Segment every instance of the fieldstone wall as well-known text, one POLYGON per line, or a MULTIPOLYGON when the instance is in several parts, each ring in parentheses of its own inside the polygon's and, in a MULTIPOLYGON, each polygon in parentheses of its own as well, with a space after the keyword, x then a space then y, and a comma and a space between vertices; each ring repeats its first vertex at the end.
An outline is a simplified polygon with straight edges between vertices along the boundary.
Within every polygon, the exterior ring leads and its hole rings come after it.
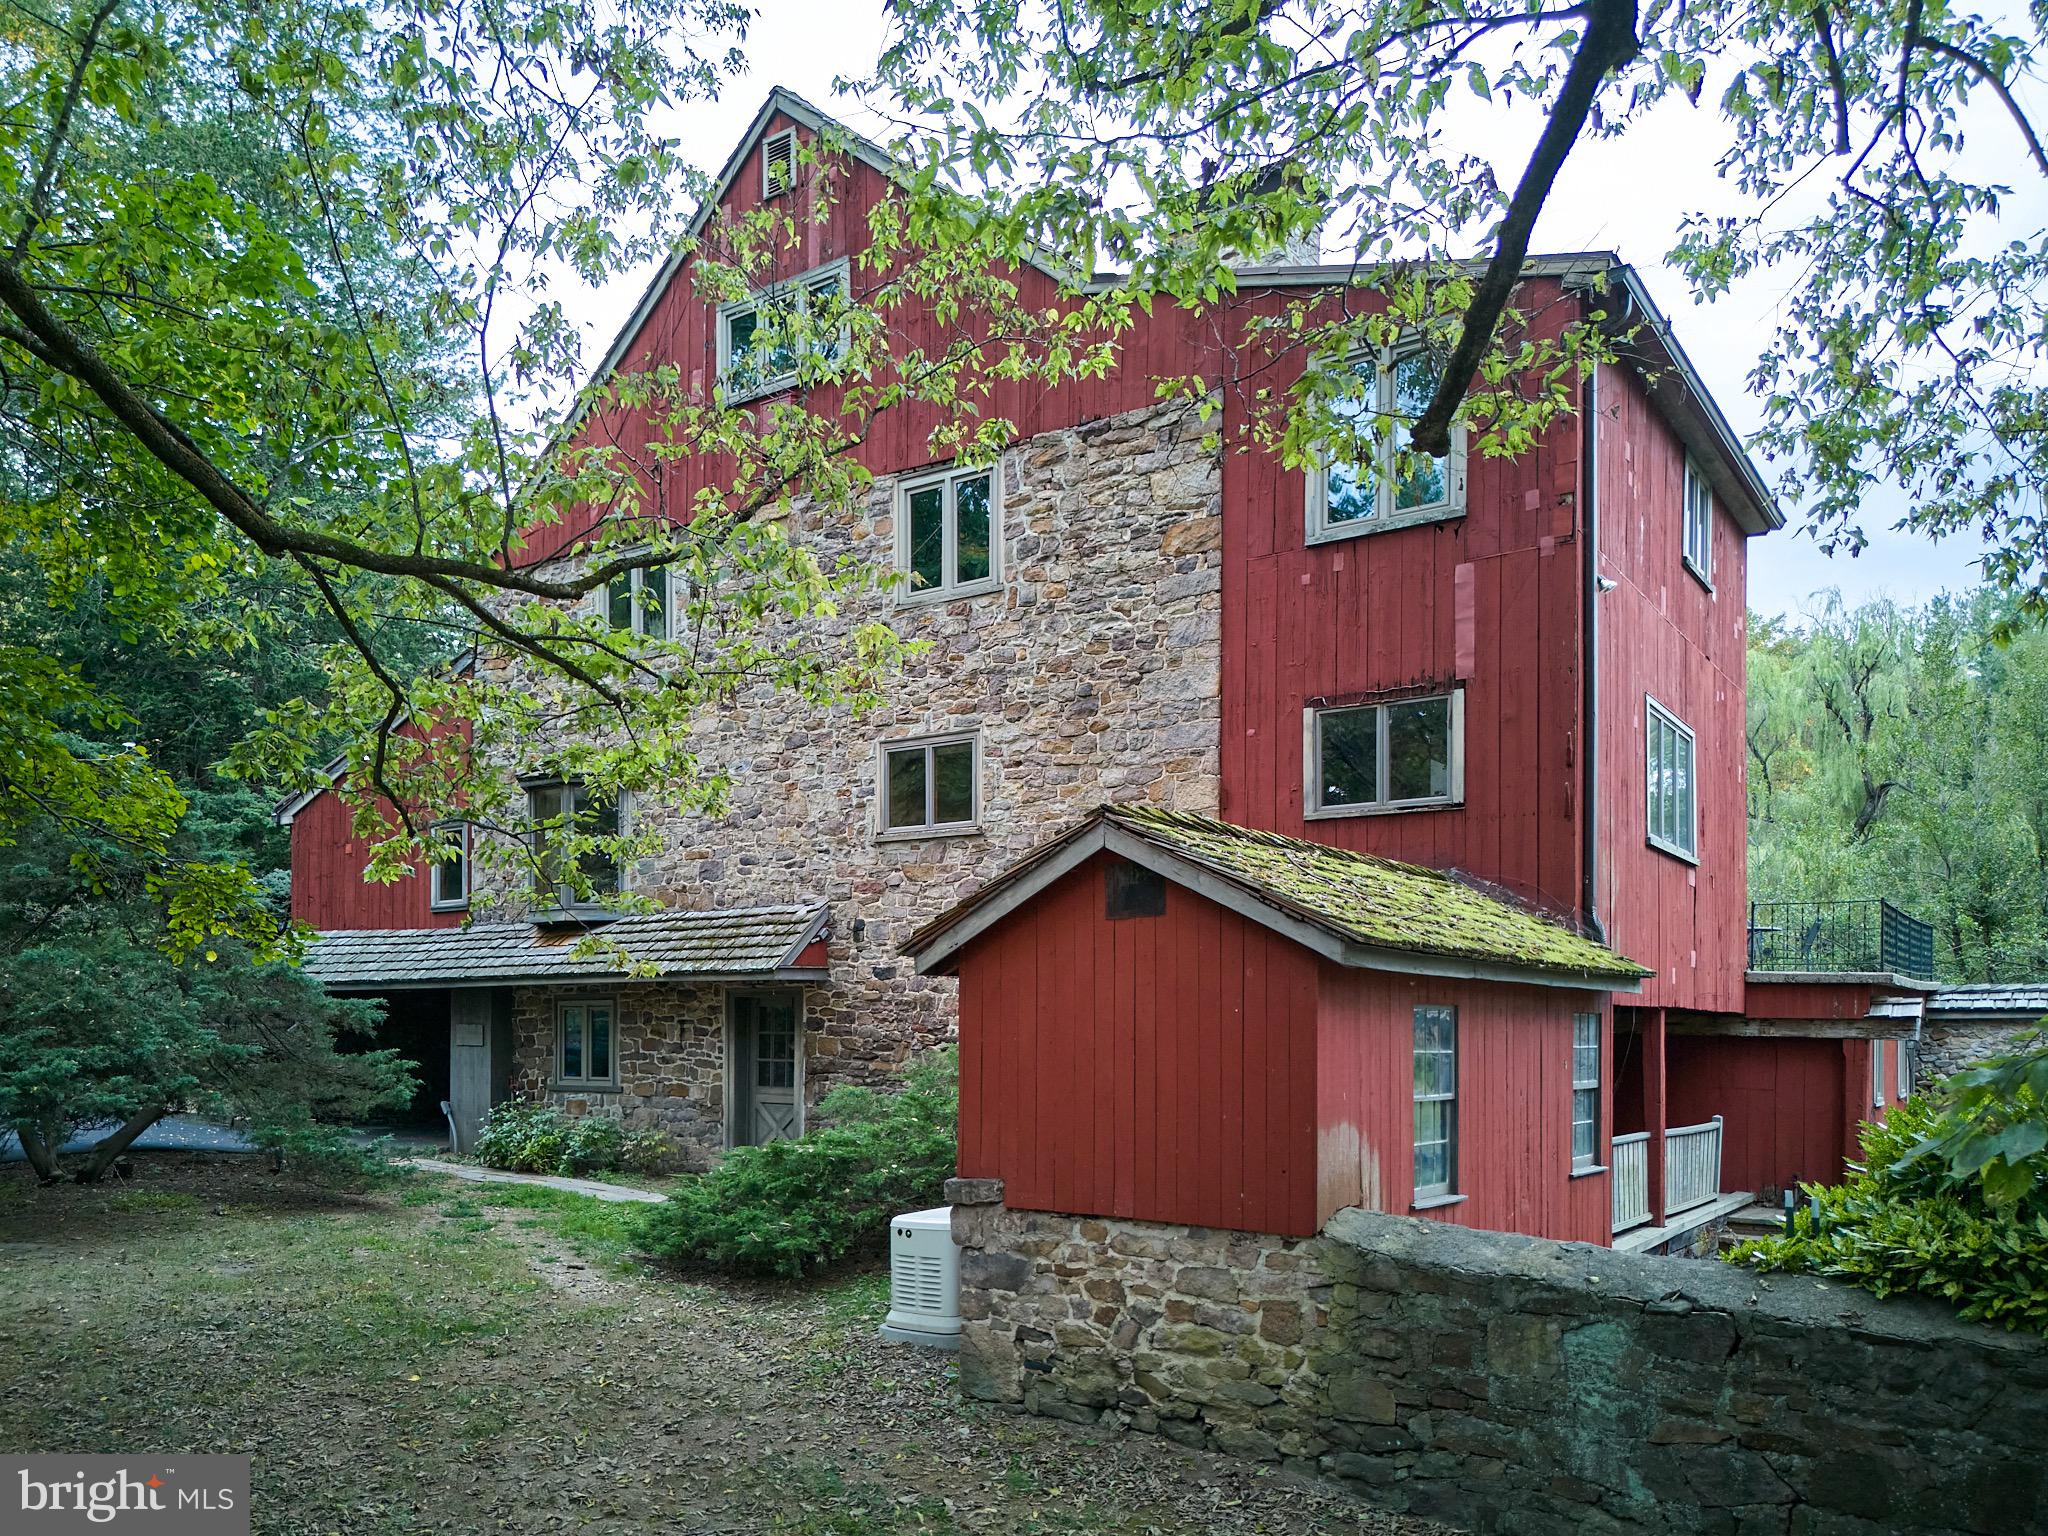
POLYGON ((2015 1533, 2048 1530, 2041 1448, 2048 1443, 2048 1341, 1967 1325, 1933 1305, 1886 1301, 1798 1277, 1762 1277, 1725 1265, 1633 1255, 1351 1210, 1338 1214, 1322 1238, 1305 1241, 1007 1210, 993 1181, 955 1181, 955 1237, 962 1245, 962 1392, 974 1399, 1081 1422, 1128 1427, 1341 1480, 1381 1506, 1431 1515, 1476 1532, 1563 1533, 2015 1533))
POLYGON ((1993 1056, 2011 1053, 2019 1048, 2019 1037, 2041 1027, 2041 1020, 1990 1022, 1951 1020, 1929 1017, 1922 1021, 1913 1075, 1915 1093, 1929 1090, 1938 1080, 1993 1056))
MULTIPOLYGON (((880 616, 907 639, 930 642, 889 687, 890 703, 860 719, 847 710, 807 713, 769 687, 747 691, 698 735, 703 758, 733 772, 730 813, 718 821, 680 814, 653 795, 635 797, 630 813, 635 830, 656 829, 661 850, 629 871, 629 888, 668 906, 703 909, 828 900, 831 984, 807 992, 807 1094, 812 1100, 840 1082, 882 1079, 913 1052, 950 1038, 956 1023, 952 981, 914 977, 897 948, 914 929, 1100 803, 1133 799, 1214 813, 1219 783, 1221 464, 1191 410, 1172 404, 1032 437, 1000 461, 1000 589, 951 602, 900 602, 891 594, 853 605, 818 643, 831 647, 845 627, 880 616), (969 834, 895 841, 877 836, 878 748, 885 741, 972 730, 979 734, 982 768, 980 826, 969 834)), ((893 560, 898 477, 878 479, 863 515, 849 527, 797 508, 788 531, 830 563, 846 554, 887 567, 893 560)), ((654 1077, 645 1099, 666 1100, 675 1080, 654 1077)))

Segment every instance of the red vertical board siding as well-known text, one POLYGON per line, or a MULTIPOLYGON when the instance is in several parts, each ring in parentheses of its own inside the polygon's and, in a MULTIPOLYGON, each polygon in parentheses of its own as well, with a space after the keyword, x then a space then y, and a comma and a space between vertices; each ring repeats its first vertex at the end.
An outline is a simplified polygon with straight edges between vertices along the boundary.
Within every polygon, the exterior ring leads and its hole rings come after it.
POLYGON ((1452 1224, 1603 1244, 1611 1241, 1611 1197, 1606 1173, 1571 1176, 1571 1077, 1573 1014, 1607 1011, 1603 997, 1564 990, 1348 970, 1323 962, 1318 1050, 1319 1147, 1318 1218, 1351 1203, 1405 1215, 1411 1208, 1413 1187, 1412 1012, 1420 1005, 1449 1005, 1457 1010, 1458 1077, 1456 1190, 1465 1199, 1419 1213, 1452 1224))
POLYGON ((463 922, 464 912, 431 910, 429 883, 423 872, 387 884, 368 883, 363 878, 371 843, 355 834, 350 807, 330 789, 315 796, 292 818, 291 829, 291 917, 322 931, 453 927, 463 922))
POLYGON ((1667 1039, 1670 1124, 1701 1124, 1717 1114, 1723 1117, 1723 1189, 1755 1192, 1841 1178, 1845 1158, 1855 1156, 1861 1139, 1855 1128, 1868 1116, 1868 1060, 1857 1042, 1795 1037, 1700 1036, 1673 1034, 1667 1039), (1852 1072, 1858 1062, 1866 1074, 1859 1080, 1852 1072))
POLYGON ((1745 746, 1746 618, 1746 540, 1725 508, 1716 503, 1712 532, 1711 591, 1682 564, 1683 447, 1631 371, 1603 366, 1597 379, 1600 574, 1617 584, 1599 597, 1600 789, 1598 855, 1600 912, 1614 947, 1654 970, 1639 999, 1643 1005, 1721 1012, 1742 1011, 1747 947, 1745 746), (1650 695, 1696 734, 1698 865, 1648 846, 1645 710, 1650 695))
POLYGON ((1110 921, 1105 917, 1102 858, 1071 873, 968 946, 959 959, 962 1083, 975 1082, 973 1120, 963 1111, 959 1169, 964 1176, 1002 1178, 1011 1207, 1299 1235, 1317 1230, 1313 1076, 1275 1069, 1274 1061, 1314 1060, 1317 959, 1295 944, 1183 888, 1169 886, 1164 916, 1110 921), (1035 995, 1012 978, 1030 972, 1061 977, 1057 996, 1035 995), (1150 1060, 1150 1089, 1129 1074, 1150 1060))

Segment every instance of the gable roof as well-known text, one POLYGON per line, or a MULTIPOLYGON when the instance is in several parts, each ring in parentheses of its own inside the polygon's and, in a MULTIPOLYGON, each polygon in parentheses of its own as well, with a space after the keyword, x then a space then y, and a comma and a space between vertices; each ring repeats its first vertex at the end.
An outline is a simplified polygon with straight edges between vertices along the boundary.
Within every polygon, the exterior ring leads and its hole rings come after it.
POLYGON ((1648 970, 1548 919, 1486 893, 1443 871, 1226 823, 1206 816, 1148 806, 1104 806, 911 936, 903 947, 922 973, 948 969, 965 945, 1095 854, 1106 851, 1140 865, 1348 967, 1614 991, 1636 991, 1648 970))
POLYGON ((310 945, 302 965, 307 974, 331 990, 395 990, 485 984, 686 979, 820 979, 825 967, 799 964, 803 951, 825 932, 830 909, 819 903, 710 911, 666 911, 626 916, 595 931, 603 946, 595 954, 577 954, 585 929, 506 922, 437 929, 336 931, 323 934, 310 945))

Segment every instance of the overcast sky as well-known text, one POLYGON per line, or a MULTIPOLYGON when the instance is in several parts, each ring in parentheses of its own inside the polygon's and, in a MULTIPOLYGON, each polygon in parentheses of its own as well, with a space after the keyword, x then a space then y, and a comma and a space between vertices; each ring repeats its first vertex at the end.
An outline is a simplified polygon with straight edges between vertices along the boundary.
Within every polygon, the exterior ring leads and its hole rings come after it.
MULTIPOLYGON (((1672 100, 1618 141, 1582 143, 1574 150, 1536 233, 1536 250, 1612 249, 1639 268, 1722 408, 1740 433, 1754 429, 1759 413, 1743 386, 1746 372, 1771 332, 1783 285, 1754 281, 1708 309, 1690 304, 1684 284, 1661 262, 1684 213, 1735 208, 1734 195, 1716 176, 1714 163, 1726 134, 1712 105, 1726 79, 1710 80, 1699 108, 1672 100)), ((885 32, 879 0, 765 0, 748 47, 752 71, 714 104, 695 104, 677 116, 677 129, 693 162, 711 170, 721 164, 771 86, 784 85, 858 130, 886 139, 889 128, 831 90, 834 77, 859 77, 874 64, 885 32)), ((1896 493, 1863 520, 1871 545, 1859 558, 1829 557, 1801 532, 1796 508, 1787 530, 1751 544, 1750 604, 1761 613, 1801 613, 1815 592, 1835 586, 1853 601, 1881 594, 1912 603, 1976 581, 1974 538, 1934 541, 1892 530, 1905 501, 1896 493)), ((639 270, 619 278, 591 301, 589 357, 597 356, 632 308, 651 274, 639 270)), ((1495 168, 1504 186, 1513 184, 1527 151, 1525 141, 1504 144, 1495 168)), ((1996 153, 1997 123, 1987 122, 1972 144, 1979 152, 1996 153)), ((2008 208, 2038 228, 2037 210, 2008 208)))

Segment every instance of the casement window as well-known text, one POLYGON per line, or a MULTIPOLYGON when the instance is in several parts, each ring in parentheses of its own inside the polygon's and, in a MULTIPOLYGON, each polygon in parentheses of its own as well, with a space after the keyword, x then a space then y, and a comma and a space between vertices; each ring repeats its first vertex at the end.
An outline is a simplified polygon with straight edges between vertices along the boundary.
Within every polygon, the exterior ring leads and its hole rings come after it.
POLYGON ((1871 1108, 1882 1109, 1886 1103, 1885 1080, 1885 1041, 1873 1038, 1870 1042, 1871 1083, 1871 1108))
POLYGON ((470 830, 467 822, 444 822, 435 825, 432 834, 435 841, 450 844, 450 851, 433 863, 430 870, 430 907, 436 911, 459 910, 468 906, 470 887, 470 830))
POLYGON ((613 577, 607 585, 606 600, 608 620, 613 629, 663 639, 672 637, 669 570, 665 565, 635 569, 613 577))
POLYGON ((1695 761, 1696 744, 1692 731, 1652 699, 1646 701, 1647 813, 1647 840, 1654 846, 1687 860, 1697 861, 1697 820, 1695 761))
POLYGON ((587 906, 620 891, 620 864, 614 854, 595 848, 578 851, 573 867, 566 863, 559 846, 562 830, 572 828, 581 837, 615 838, 620 835, 621 816, 618 802, 596 803, 581 784, 562 782, 534 782, 527 787, 533 842, 536 899, 546 908, 565 909, 587 906))
POLYGON ((1457 1024, 1456 1009, 1444 1006, 1417 1006, 1413 1016, 1414 1191, 1416 1202, 1446 1199, 1455 1192, 1457 1157, 1457 1024))
POLYGON ((1461 803, 1463 798, 1463 689, 1443 694, 1344 707, 1310 708, 1304 716, 1304 814, 1312 818, 1384 812, 1461 803))
POLYGON ((848 264, 843 260, 721 307, 718 317, 718 377, 730 399, 748 399, 793 386, 806 361, 828 366, 839 358, 845 346, 844 310, 850 293, 848 264))
POLYGON ((764 138, 761 149, 762 195, 764 199, 777 197, 791 190, 795 183, 797 160, 797 143, 795 129, 789 129, 764 138))
POLYGON ((1684 465, 1683 500, 1683 559, 1686 566, 1704 583, 1711 584, 1711 544, 1713 499, 1711 487, 1697 464, 1688 457, 1684 465))
POLYGON ((1578 1013, 1573 1016, 1572 1067, 1572 1165, 1575 1170, 1589 1169, 1597 1164, 1601 1069, 1600 1061, 1601 1019, 1599 1013, 1578 1013))
POLYGON ((1894 1044, 1896 1062, 1895 1097, 1897 1102, 1903 1102, 1911 1096, 1915 1052, 1911 1041, 1901 1040, 1894 1044))
POLYGON ((609 999, 557 1003, 555 1078, 560 1085, 613 1089, 618 1083, 617 1045, 615 1033, 616 1012, 614 1003, 609 999))
POLYGON ((1350 444, 1333 445, 1328 463, 1307 473, 1307 538, 1312 543, 1458 516, 1463 512, 1465 447, 1462 428, 1453 428, 1450 454, 1433 459, 1404 455, 1411 427, 1434 396, 1439 374, 1425 353, 1411 350, 1361 354, 1348 363, 1360 380, 1360 392, 1334 407, 1342 438, 1348 430, 1350 444))
POLYGON ((907 579, 900 592, 904 600, 957 597, 992 590, 998 585, 999 517, 995 470, 984 466, 906 480, 900 490, 897 520, 897 564, 907 579))
POLYGON ((977 829, 979 808, 979 758, 977 737, 969 734, 883 744, 881 750, 881 836, 916 836, 965 832, 977 829))

